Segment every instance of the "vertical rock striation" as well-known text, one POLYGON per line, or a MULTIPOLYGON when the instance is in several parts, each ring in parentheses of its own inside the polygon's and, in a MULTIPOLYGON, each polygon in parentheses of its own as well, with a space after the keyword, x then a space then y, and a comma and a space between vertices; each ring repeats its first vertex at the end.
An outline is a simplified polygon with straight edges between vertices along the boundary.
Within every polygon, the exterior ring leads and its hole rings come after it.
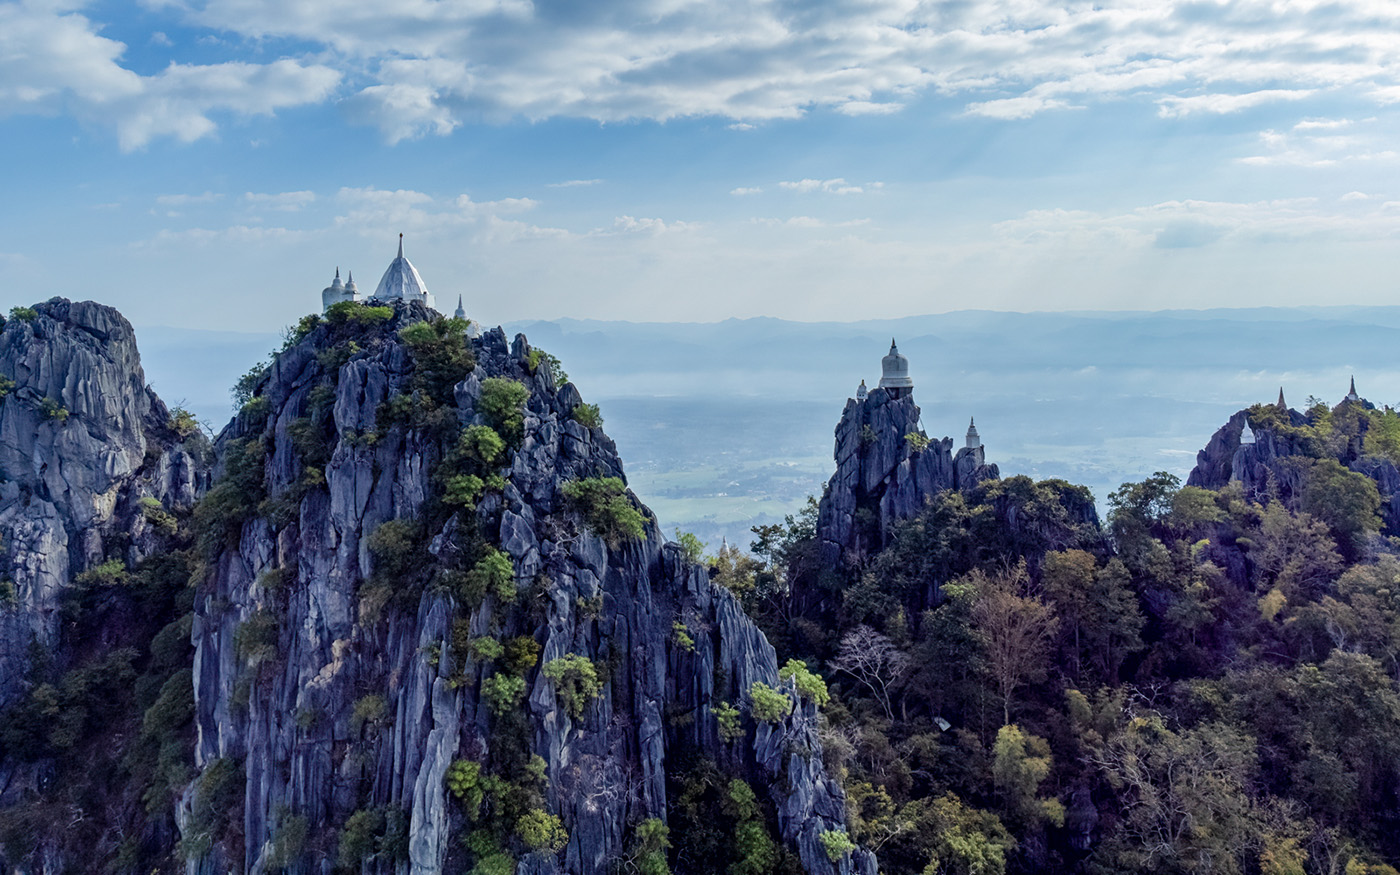
MULTIPOLYGON (((616 864, 641 819, 667 817, 667 765, 680 751, 699 752, 765 789, 777 812, 779 831, 810 873, 875 873, 875 859, 863 850, 830 862, 818 837, 845 824, 843 791, 823 770, 814 709, 802 705, 781 723, 752 725, 734 742, 721 738, 712 708, 720 701, 741 702, 754 681, 780 687, 774 650, 736 602, 663 538, 653 517, 627 492, 623 500, 643 515, 644 539, 590 529, 564 492, 570 481, 624 476, 612 440, 572 416, 583 402, 573 384, 558 386, 521 335, 510 344, 499 328, 471 342, 476 365, 422 421, 386 419, 421 399, 421 370, 426 367, 398 332, 432 316, 419 304, 397 303, 391 321, 348 342, 324 324, 277 357, 254 400, 218 440, 228 483, 237 481, 261 510, 238 519, 212 547, 194 618, 197 765, 206 776, 230 762, 243 764, 240 829, 213 836, 188 865, 189 875, 244 871, 329 872, 344 826, 356 811, 388 810, 406 823, 402 847, 365 858, 359 871, 431 873, 465 870, 467 821, 443 780, 458 759, 487 764, 502 755, 508 721, 523 719, 523 745, 544 764, 543 805, 561 819, 569 838, 558 855, 539 850, 521 856, 519 872, 600 875, 616 864), (490 381, 516 380, 525 390, 517 443, 495 466, 473 509, 443 514, 443 465, 456 434, 472 426, 500 426, 490 381), (517 711, 504 713, 486 692, 505 669, 466 644, 487 639, 538 644, 539 660, 521 671, 526 687, 517 711), (456 582, 489 545, 509 558, 510 582, 474 603, 456 582), (600 669, 600 692, 572 704, 541 668, 572 654, 600 669), (384 578, 381 526, 406 532, 419 525, 414 556, 393 580, 384 578)), ((181 823, 193 835, 205 778, 185 794, 181 823)))
POLYGON ((60 604, 79 574, 112 557, 132 566, 159 546, 147 499, 153 499, 166 511, 193 506, 207 484, 208 469, 202 458, 206 443, 192 426, 184 436, 172 427, 170 411, 146 385, 132 328, 119 311, 99 304, 55 298, 6 323, 0 333, 0 377, 4 378, 0 407, 0 536, 3 540, 0 577, 9 582, 0 609, 0 704, 11 702, 24 686, 32 648, 49 655, 61 668, 68 656, 59 639, 60 604))
POLYGON ((821 500, 817 526, 821 565, 828 568, 854 567, 886 546, 893 523, 917 515, 934 494, 946 489, 969 489, 980 482, 1000 476, 996 465, 984 464, 981 449, 960 448, 954 455, 952 438, 929 440, 920 426, 920 411, 911 394, 897 397, 878 387, 862 400, 849 400, 834 434, 836 469, 821 500))

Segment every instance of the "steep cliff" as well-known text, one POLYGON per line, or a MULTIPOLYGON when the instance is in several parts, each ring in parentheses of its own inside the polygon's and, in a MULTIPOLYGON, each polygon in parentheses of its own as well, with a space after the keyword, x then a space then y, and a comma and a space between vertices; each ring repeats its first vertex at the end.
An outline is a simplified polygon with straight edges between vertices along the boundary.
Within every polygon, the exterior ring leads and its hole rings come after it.
POLYGON ((60 601, 76 576, 110 558, 134 564, 160 544, 142 498, 153 498, 165 509, 193 506, 207 479, 207 468, 200 463, 199 437, 192 427, 183 436, 171 427, 170 411, 145 385, 132 327, 116 310, 97 304, 55 298, 7 321, 0 340, 0 478, 0 535, 3 539, 7 606, 0 613, 0 705, 11 700, 21 688, 33 645, 50 654, 58 650, 60 601))
POLYGON ((888 544, 891 525, 919 513, 933 494, 946 489, 967 489, 1000 475, 996 465, 984 464, 982 448, 961 448, 954 455, 952 439, 930 440, 920 426, 920 411, 910 394, 897 395, 877 387, 864 399, 849 399, 835 433, 835 456, 837 467, 822 498, 817 526, 821 563, 828 568, 852 567, 888 544))
POLYGON ((193 622, 197 778, 183 798, 180 817, 192 873, 318 871, 408 872, 487 871, 518 855, 520 873, 603 873, 646 848, 649 824, 668 819, 668 768, 681 759, 703 758, 753 784, 770 804, 781 837, 812 873, 875 873, 875 858, 863 851, 828 854, 821 836, 844 830, 843 791, 824 773, 813 705, 804 702, 771 722, 734 712, 758 682, 797 699, 795 687, 780 682, 774 651, 731 596, 664 541, 653 517, 626 491, 617 452, 572 384, 556 386, 551 368, 521 335, 509 344, 498 328, 465 345, 461 324, 400 303, 390 316, 365 308, 343 311, 339 323, 302 324, 303 338, 277 356, 246 406, 218 441, 223 477, 203 506, 200 535, 206 559, 193 622))
POLYGON ((145 385, 131 325, 111 307, 57 299, 14 311, 0 335, 0 535, 5 549, 0 559, 0 729, 0 856, 9 871, 93 871, 125 855, 136 858, 172 847, 177 835, 160 793, 169 774, 180 772, 182 703, 189 700, 188 594, 178 528, 209 482, 209 444, 187 413, 169 410, 145 385), (144 729, 143 714, 158 703, 171 720, 144 729))
MULTIPOLYGON (((1338 495, 1327 499, 1317 490, 1310 498, 1307 488, 1318 481, 1312 475, 1316 461, 1327 460, 1368 479, 1376 488, 1383 534, 1400 536, 1400 468, 1396 463, 1398 446, 1394 434, 1400 424, 1394 411, 1378 409, 1363 399, 1345 400, 1331 408, 1319 404, 1305 413, 1272 405, 1258 405, 1235 412, 1197 455, 1197 463, 1188 476, 1187 485, 1219 490, 1230 483, 1238 483, 1246 496, 1259 503, 1278 498, 1295 510, 1318 502, 1337 505, 1338 495), (1242 440, 1247 424, 1253 440, 1242 440)), ((1315 514, 1320 508, 1308 507, 1315 514)))

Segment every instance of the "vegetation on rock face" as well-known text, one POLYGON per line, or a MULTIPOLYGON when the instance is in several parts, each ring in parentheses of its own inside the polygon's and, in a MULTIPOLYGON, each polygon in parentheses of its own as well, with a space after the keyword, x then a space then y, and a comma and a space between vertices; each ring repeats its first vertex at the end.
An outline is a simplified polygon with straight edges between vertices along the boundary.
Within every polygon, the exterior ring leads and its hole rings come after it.
POLYGON ((553 684, 561 705, 576 719, 582 716, 589 703, 601 693, 603 686, 593 662, 577 654, 567 654, 544 664, 543 673, 553 684))
POLYGON ((645 518, 632 502, 621 479, 614 477, 595 477, 565 483, 562 488, 563 495, 589 528, 614 547, 626 539, 639 540, 645 538, 645 518))
POLYGON ((771 723, 779 723, 792 712, 794 703, 787 695, 761 682, 756 681, 750 686, 749 693, 750 711, 756 720, 771 723))

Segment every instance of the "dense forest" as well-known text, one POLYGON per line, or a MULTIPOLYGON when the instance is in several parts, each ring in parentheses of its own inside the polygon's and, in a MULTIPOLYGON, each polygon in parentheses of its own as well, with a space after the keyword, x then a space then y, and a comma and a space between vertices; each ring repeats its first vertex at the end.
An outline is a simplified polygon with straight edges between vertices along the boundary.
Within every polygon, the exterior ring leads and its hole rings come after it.
MULTIPOLYGON (((785 658, 824 676, 825 761, 846 785, 852 838, 876 850, 885 873, 1117 872, 1393 873, 1400 851, 1400 540, 1382 534, 1382 501, 1374 481, 1340 463, 1394 455, 1397 415, 1353 401, 1289 416, 1270 404, 1247 411, 1254 429, 1299 447, 1248 493, 1238 480, 1216 491, 1194 487, 1165 472, 1115 490, 1103 528, 1076 513, 1090 497, 1067 482, 1011 477, 937 495, 917 517, 894 524, 886 548, 855 568, 821 568, 816 561, 816 501, 781 526, 756 527, 752 556, 727 548, 711 559, 714 578, 737 593, 785 658)), ((699 821, 678 828, 704 833, 699 821)))

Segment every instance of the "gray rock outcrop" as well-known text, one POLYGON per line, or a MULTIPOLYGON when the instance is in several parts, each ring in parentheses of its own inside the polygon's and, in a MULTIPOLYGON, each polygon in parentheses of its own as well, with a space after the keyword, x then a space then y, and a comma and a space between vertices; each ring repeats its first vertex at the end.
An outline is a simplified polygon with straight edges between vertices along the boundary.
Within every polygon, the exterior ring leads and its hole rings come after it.
POLYGON ((929 439, 920 426, 920 411, 910 393, 899 397, 879 387, 862 400, 849 399, 835 433, 835 458, 837 467, 822 497, 817 525, 821 566, 829 568, 855 567, 887 545, 893 523, 916 516, 936 492, 951 489, 969 489, 979 483, 999 476, 998 467, 984 463, 982 449, 961 448, 954 455, 952 438, 929 439))
MULTIPOLYGON (((324 325, 276 358, 255 399, 218 440, 226 469, 239 458, 259 460, 257 483, 244 485, 267 509, 240 520, 211 558, 196 604, 193 632, 198 768, 207 773, 218 763, 241 762, 245 776, 238 836, 217 837, 187 864, 190 875, 243 871, 329 872, 337 836, 355 811, 401 811, 407 822, 405 855, 365 860, 362 873, 461 871, 467 825, 443 780, 454 760, 488 763, 510 743, 508 724, 484 692, 503 669, 463 644, 484 639, 536 642, 541 658, 524 672, 522 743, 543 762, 545 808, 560 817, 569 837, 559 855, 537 852, 521 857, 519 872, 600 875, 616 865, 641 819, 668 817, 667 767, 678 751, 698 752, 751 781, 774 805, 782 838, 811 873, 876 873, 875 858, 863 849, 830 862, 819 839, 824 831, 845 829, 845 797, 823 768, 814 709, 804 704, 777 724, 747 720, 744 735, 730 742, 720 735, 714 706, 742 702, 753 682, 780 685, 774 650, 732 596, 665 542, 653 516, 627 492, 626 503, 643 515, 645 538, 620 537, 589 528, 565 496, 564 484, 587 478, 624 476, 612 440, 572 417, 582 400, 572 383, 558 386, 521 335, 510 344, 499 328, 471 342, 476 366, 422 422, 389 424, 383 402, 414 396, 415 358, 396 331, 430 316, 418 305, 396 304, 393 322, 348 348, 324 325), (502 458, 473 512, 441 513, 443 433, 494 422, 486 390, 492 378, 514 379, 526 389, 519 445, 502 458), (485 540, 509 557, 516 598, 490 593, 476 605, 463 602, 460 573, 485 540), (601 671, 598 696, 570 709, 541 667, 573 654, 601 671), (377 530, 390 523, 432 527, 418 533, 414 555, 396 579, 385 580, 371 545, 377 530), (324 465, 307 461, 308 423, 322 431, 324 465)), ((190 830, 201 782, 196 779, 182 806, 181 823, 190 830)))
POLYGON ((58 640, 61 601, 81 573, 112 558, 132 566, 161 545, 153 512, 191 508, 207 486, 209 471, 203 455, 208 442, 194 429, 182 435, 172 427, 171 412, 145 384, 133 329, 119 311, 99 304, 55 299, 33 306, 32 313, 8 320, 0 334, 0 376, 5 379, 0 408, 0 527, 5 604, 0 604, 0 704, 9 703, 24 686, 33 648, 63 665, 68 655, 58 640))

